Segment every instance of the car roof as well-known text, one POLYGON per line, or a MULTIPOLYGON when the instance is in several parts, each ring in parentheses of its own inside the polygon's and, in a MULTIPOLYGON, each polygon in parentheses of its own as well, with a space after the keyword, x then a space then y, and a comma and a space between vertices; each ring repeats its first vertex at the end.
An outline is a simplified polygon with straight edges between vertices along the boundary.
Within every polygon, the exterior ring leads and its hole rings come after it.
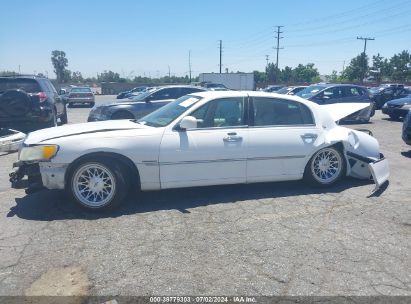
POLYGON ((172 88, 190 88, 205 89, 202 87, 190 85, 166 85, 162 86, 154 87, 155 89, 172 88))

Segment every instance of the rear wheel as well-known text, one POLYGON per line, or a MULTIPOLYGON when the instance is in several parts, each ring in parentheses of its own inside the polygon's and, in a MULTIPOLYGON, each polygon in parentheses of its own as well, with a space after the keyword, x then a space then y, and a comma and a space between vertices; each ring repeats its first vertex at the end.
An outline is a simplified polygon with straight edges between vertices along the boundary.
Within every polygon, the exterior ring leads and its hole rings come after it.
POLYGON ((119 111, 112 114, 111 119, 116 119, 114 120, 121 119, 132 119, 136 118, 129 112, 125 111, 119 111))
POLYGON ((80 163, 72 170, 68 182, 68 186, 72 197, 76 203, 85 208, 90 209, 107 209, 116 207, 123 201, 126 196, 128 188, 128 184, 126 176, 126 169, 117 162, 107 159, 97 157, 94 161, 87 160, 80 163))
POLYGON ((312 156, 305 169, 304 178, 306 181, 312 185, 321 187, 326 186, 332 185, 342 178, 346 169, 346 165, 345 160, 341 152, 337 148, 333 147, 328 147, 322 149, 318 151, 312 156))
POLYGON ((60 118, 61 124, 67 124, 68 122, 67 109, 65 108, 63 112, 63 113, 60 118))

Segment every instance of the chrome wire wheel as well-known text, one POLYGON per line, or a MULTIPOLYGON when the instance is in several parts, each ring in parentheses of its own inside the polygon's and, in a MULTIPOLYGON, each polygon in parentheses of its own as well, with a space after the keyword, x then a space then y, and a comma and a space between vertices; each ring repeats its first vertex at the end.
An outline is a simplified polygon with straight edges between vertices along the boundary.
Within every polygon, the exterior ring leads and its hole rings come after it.
POLYGON ((343 161, 341 155, 338 151, 333 148, 326 148, 317 152, 313 158, 311 164, 311 172, 314 179, 321 184, 328 184, 332 183, 339 178, 343 167, 343 161))
POLYGON ((109 204, 115 195, 116 191, 116 181, 114 175, 108 167, 98 163, 85 163, 78 168, 74 173, 72 180, 72 189, 74 194, 79 202, 89 208, 99 208, 109 204))

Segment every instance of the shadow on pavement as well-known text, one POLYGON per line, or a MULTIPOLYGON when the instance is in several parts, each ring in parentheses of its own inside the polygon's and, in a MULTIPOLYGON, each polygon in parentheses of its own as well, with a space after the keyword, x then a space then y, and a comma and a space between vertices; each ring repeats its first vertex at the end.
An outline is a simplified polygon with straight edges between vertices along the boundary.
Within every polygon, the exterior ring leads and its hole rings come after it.
POLYGON ((334 186, 327 188, 313 188, 306 185, 301 181, 269 183, 251 184, 174 189, 150 192, 143 192, 129 199, 121 205, 118 209, 103 211, 90 211, 82 209, 73 203, 67 200, 63 191, 47 190, 36 193, 20 198, 15 199, 16 205, 10 208, 7 217, 11 217, 16 216, 23 219, 41 221, 48 221, 70 219, 82 219, 93 220, 101 218, 113 218, 125 215, 152 212, 162 210, 178 210, 183 213, 191 213, 188 209, 203 206, 249 200, 269 198, 279 198, 299 195, 303 195, 327 193, 339 193, 349 188, 363 186, 371 183, 367 180, 359 180, 348 178, 334 186))

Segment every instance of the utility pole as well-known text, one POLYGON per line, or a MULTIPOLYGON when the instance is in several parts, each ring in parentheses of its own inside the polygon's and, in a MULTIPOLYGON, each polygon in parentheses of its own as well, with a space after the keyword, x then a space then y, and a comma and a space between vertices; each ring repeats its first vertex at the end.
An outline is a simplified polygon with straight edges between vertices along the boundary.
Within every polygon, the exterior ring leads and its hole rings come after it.
POLYGON ((279 50, 284 48, 281 48, 279 47, 280 39, 284 38, 279 35, 284 32, 281 31, 281 28, 285 26, 277 26, 276 25, 277 29, 276 35, 275 37, 277 40, 277 47, 275 47, 276 51, 276 68, 278 69, 279 54, 279 50))
POLYGON ((370 40, 375 40, 375 38, 365 37, 357 37, 358 40, 362 40, 364 41, 363 58, 363 70, 362 81, 363 83, 366 75, 366 68, 367 64, 366 57, 366 53, 367 41, 370 40))
POLYGON ((220 60, 219 61, 219 72, 221 75, 222 71, 222 40, 219 40, 219 51, 220 57, 219 55, 220 60))
POLYGON ((266 57, 266 69, 268 67, 269 59, 269 55, 265 55, 266 57))
POLYGON ((188 62, 189 64, 189 78, 191 84, 192 75, 191 72, 192 74, 191 67, 191 49, 189 52, 188 62))
POLYGON ((169 81, 171 76, 170 70, 170 67, 168 64, 168 73, 169 81))

